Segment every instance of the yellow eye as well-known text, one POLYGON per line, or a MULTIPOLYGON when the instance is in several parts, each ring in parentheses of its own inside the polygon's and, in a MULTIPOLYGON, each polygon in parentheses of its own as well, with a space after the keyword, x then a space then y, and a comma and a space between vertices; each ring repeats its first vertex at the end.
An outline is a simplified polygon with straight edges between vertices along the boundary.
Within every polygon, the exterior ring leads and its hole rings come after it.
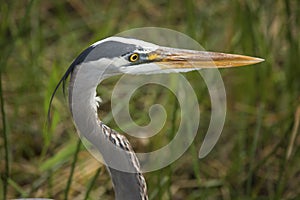
POLYGON ((132 62, 136 62, 139 58, 139 54, 137 53, 133 53, 133 54, 129 56, 129 61, 132 62))

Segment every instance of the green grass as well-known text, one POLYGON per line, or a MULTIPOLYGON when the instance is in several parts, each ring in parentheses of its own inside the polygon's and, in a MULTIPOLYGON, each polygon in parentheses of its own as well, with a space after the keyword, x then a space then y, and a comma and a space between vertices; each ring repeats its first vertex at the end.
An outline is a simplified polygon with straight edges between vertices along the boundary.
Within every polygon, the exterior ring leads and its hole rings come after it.
MULTIPOLYGON (((300 140, 299 135, 300 101, 300 2, 291 0, 278 1, 236 0, 228 2, 219 0, 209 1, 138 1, 125 3, 120 1, 94 1, 84 2, 75 0, 65 1, 20 1, 0 2, 0 77, 1 117, 0 158, 0 199, 26 197, 48 197, 58 199, 68 198, 91 199, 113 199, 113 191, 109 176, 104 166, 98 163, 83 147, 78 145, 78 137, 69 112, 67 101, 60 90, 54 100, 52 110, 52 123, 49 129, 45 128, 47 119, 47 108, 52 90, 71 62, 85 47, 98 40, 132 28, 147 26, 153 26, 169 28, 182 32, 192 37, 208 50, 250 55, 264 58, 265 62, 261 64, 242 68, 221 70, 227 94, 227 114, 226 121, 221 137, 213 151, 202 160, 198 160, 197 155, 210 119, 210 101, 204 82, 197 73, 192 72, 185 75, 197 92, 201 114, 201 124, 195 142, 181 158, 164 169, 145 174, 148 183, 150 199, 300 199, 300 140)), ((155 103, 164 105, 168 115, 168 120, 164 128, 166 135, 160 134, 152 139, 146 144, 137 142, 135 147, 138 151, 154 149, 165 144, 174 134, 180 121, 179 108, 174 96, 168 91, 155 86, 146 88, 135 93, 136 102, 131 102, 130 108, 138 124, 146 124, 150 121, 147 114, 149 106, 155 103)), ((119 130, 111 116, 110 103, 110 95, 117 78, 112 78, 104 82, 99 92, 104 101, 101 111, 101 117, 110 127, 119 130)))

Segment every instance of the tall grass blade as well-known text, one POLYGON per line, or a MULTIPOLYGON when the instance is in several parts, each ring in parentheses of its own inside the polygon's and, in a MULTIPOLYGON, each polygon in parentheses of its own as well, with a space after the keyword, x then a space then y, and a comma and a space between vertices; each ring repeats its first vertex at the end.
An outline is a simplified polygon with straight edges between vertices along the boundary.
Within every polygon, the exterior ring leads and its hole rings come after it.
POLYGON ((73 160, 70 171, 70 174, 68 179, 66 188, 64 194, 64 200, 67 200, 68 199, 68 195, 71 187, 73 176, 77 162, 79 151, 80 153, 81 142, 80 137, 78 140, 76 149, 73 160))

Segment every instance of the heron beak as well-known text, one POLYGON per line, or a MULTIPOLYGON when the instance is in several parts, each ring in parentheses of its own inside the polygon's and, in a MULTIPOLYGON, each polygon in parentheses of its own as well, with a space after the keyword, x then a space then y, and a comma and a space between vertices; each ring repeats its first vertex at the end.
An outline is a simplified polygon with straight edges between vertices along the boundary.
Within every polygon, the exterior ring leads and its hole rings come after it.
POLYGON ((148 59, 153 62, 157 64, 163 69, 189 69, 196 68, 194 69, 209 68, 225 68, 242 66, 254 64, 259 63, 264 61, 264 59, 253 57, 241 55, 221 53, 214 52, 200 51, 189 50, 172 48, 165 47, 161 47, 156 50, 152 52, 148 55, 148 59))

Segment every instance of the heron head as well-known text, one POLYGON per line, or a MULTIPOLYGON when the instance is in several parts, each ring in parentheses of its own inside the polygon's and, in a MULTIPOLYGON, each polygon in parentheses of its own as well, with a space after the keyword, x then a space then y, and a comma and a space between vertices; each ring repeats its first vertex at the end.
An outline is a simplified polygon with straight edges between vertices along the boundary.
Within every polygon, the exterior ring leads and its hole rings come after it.
POLYGON ((110 37, 95 43, 88 48, 74 61, 73 65, 82 63, 91 64, 100 68, 105 69, 105 75, 110 76, 118 74, 154 74, 159 73, 182 72, 190 71, 205 68, 222 68, 242 66, 258 63, 263 61, 263 59, 240 55, 201 51, 190 50, 166 47, 162 47, 151 43, 140 40, 120 37, 110 37))
POLYGON ((52 95, 50 102, 51 102, 60 84, 62 83, 64 88, 67 78, 78 68, 87 69, 85 70, 89 73, 83 77, 90 81, 93 80, 97 82, 111 76, 122 74, 155 74, 160 73, 183 72, 202 69, 203 68, 224 68, 248 65, 258 63, 264 61, 263 59, 240 55, 201 51, 164 47, 151 43, 136 39, 120 37, 109 37, 93 44, 86 49, 74 60, 57 85, 52 95), (100 73, 101 77, 98 77, 100 73))

